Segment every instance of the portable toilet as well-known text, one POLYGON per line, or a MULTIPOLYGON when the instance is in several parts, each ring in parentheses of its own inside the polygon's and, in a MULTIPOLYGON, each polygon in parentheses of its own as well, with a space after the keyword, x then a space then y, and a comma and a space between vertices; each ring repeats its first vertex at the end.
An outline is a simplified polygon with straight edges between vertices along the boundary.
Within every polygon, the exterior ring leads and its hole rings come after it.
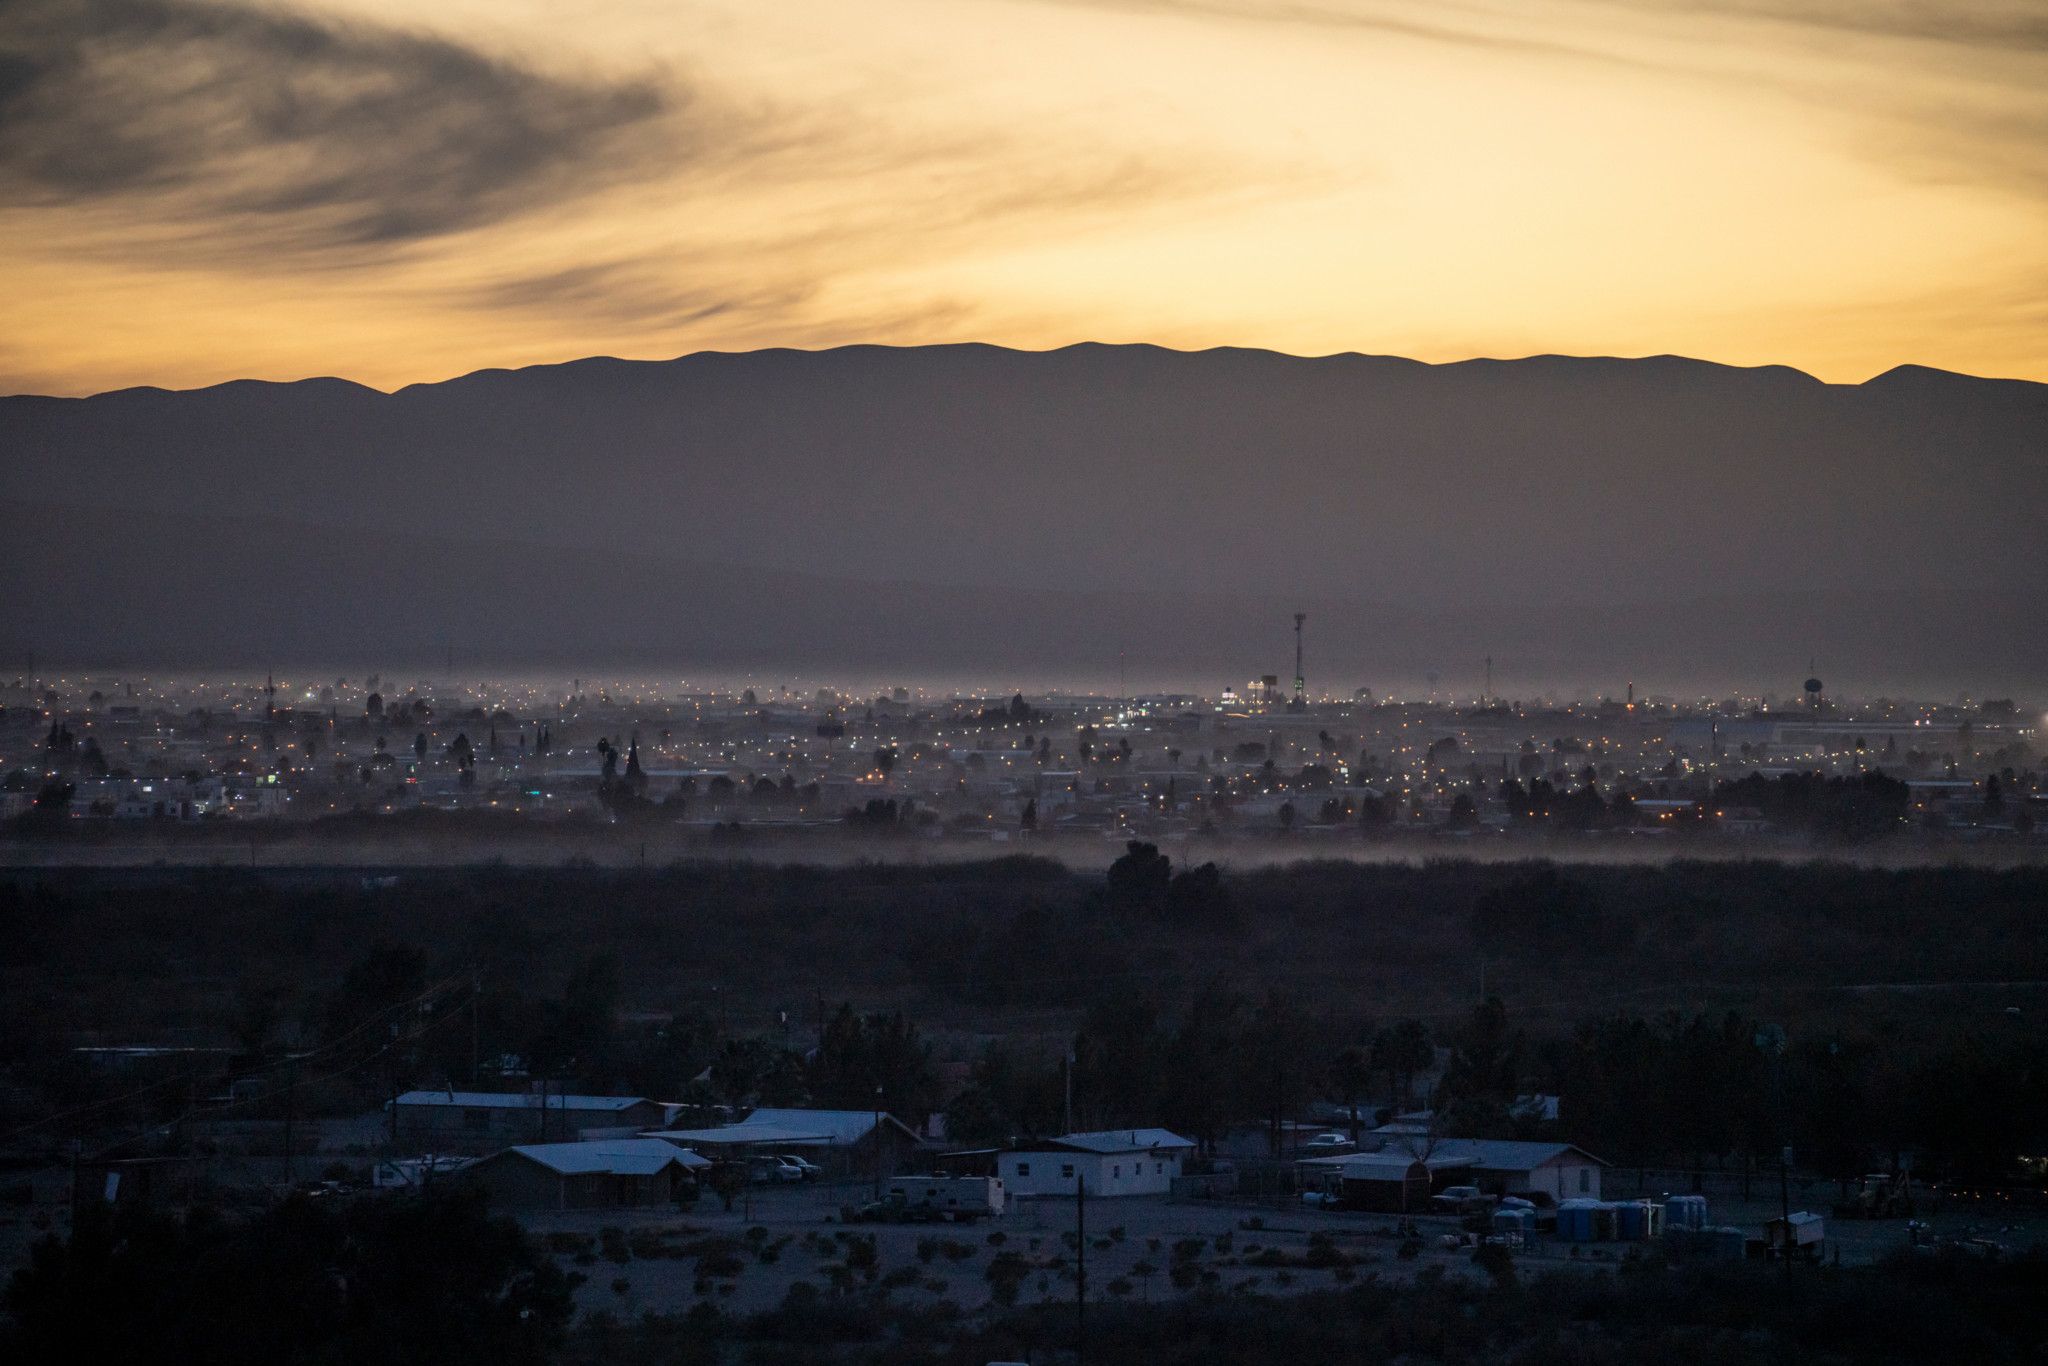
POLYGON ((1557 1206, 1557 1235, 1560 1240, 1570 1242, 1590 1242, 1595 1240, 1595 1215, 1600 1207, 1600 1202, 1588 1199, 1566 1199, 1557 1206))
POLYGON ((1666 1221, 1664 1206, 1646 1199, 1618 1203, 1615 1210, 1617 1239, 1621 1241, 1651 1241, 1663 1236, 1666 1221))
POLYGON ((1666 1218, 1669 1227, 1673 1229, 1702 1230, 1707 1226, 1707 1203, 1704 1195, 1689 1194, 1668 1197, 1665 1204, 1666 1218))

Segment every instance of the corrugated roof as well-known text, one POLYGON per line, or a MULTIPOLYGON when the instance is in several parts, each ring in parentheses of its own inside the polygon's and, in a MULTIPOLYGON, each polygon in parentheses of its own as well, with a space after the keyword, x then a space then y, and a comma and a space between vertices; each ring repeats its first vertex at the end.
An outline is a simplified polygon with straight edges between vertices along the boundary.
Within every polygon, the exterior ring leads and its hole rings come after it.
POLYGON ((1194 1142, 1162 1128, 1138 1128, 1072 1133, 1053 1140, 1059 1145, 1102 1154, 1170 1149, 1192 1150, 1196 1146, 1194 1142))
POLYGON ((1529 1171, 1567 1154, 1575 1154, 1599 1165, 1607 1165, 1604 1161, 1570 1143, 1500 1140, 1449 1139, 1440 1143, 1436 1151, 1450 1151, 1471 1154, 1479 1166, 1491 1169, 1529 1171))
MULTIPOLYGON (((543 1098, 537 1093, 525 1092, 495 1093, 443 1090, 417 1090, 404 1093, 396 1099, 399 1105, 539 1110, 543 1098)), ((654 1103, 643 1097, 600 1096, 550 1093, 546 1097, 546 1109, 551 1111, 568 1109, 610 1112, 619 1112, 638 1105, 654 1103)))
POLYGON ((700 1143, 717 1146, 771 1144, 808 1145, 828 1144, 834 1140, 831 1134, 814 1130, 806 1131, 765 1124, 756 1124, 751 1122, 705 1129, 650 1131, 642 1136, 662 1139, 675 1144, 700 1143))
MULTIPOLYGON (((851 1145, 866 1137, 875 1128, 875 1113, 870 1110, 836 1110, 793 1108, 757 1108, 744 1120, 746 1124, 771 1126, 799 1132, 825 1134, 833 1145, 851 1145)), ((885 1125, 893 1125, 914 1139, 918 1136, 885 1110, 881 1116, 885 1125)))
POLYGON ((1346 1177, 1394 1179, 1419 1163, 1427 1170, 1449 1169, 1476 1165, 1471 1154, 1449 1152, 1439 1149, 1424 1158, 1395 1148, 1382 1151, 1358 1154, 1342 1160, 1341 1170, 1346 1177))
POLYGON ((675 1164, 692 1169, 711 1165, 707 1160, 658 1139, 642 1138, 516 1146, 507 1150, 564 1176, 598 1174, 649 1176, 675 1164))

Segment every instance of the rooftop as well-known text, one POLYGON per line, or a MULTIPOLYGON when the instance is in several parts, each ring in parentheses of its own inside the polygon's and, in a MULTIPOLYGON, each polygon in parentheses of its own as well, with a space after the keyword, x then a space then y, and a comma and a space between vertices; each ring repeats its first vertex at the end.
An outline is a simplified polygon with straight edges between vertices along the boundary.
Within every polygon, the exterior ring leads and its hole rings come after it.
MULTIPOLYGON (((395 1102, 400 1105, 469 1108, 542 1109, 543 1096, 532 1092, 486 1092, 443 1090, 417 1090, 404 1093, 395 1102)), ((622 1097, 550 1093, 545 1096, 545 1108, 549 1110, 583 1110, 620 1112, 639 1105, 653 1103, 643 1097, 622 1097)))
POLYGON ((708 1167, 709 1161, 658 1139, 638 1138, 516 1146, 507 1150, 564 1176, 598 1174, 651 1176, 674 1164, 689 1168, 708 1167))

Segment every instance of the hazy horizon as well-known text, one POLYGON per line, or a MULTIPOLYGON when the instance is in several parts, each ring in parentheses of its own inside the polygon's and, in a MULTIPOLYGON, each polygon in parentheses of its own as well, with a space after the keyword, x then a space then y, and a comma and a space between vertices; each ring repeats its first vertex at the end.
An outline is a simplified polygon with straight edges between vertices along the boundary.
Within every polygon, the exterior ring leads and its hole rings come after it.
POLYGON ((568 355, 511 365, 483 365, 380 384, 342 373, 243 374, 192 385, 159 384, 145 381, 107 389, 76 392, 26 391, 0 393, 0 398, 84 399, 134 391, 190 393, 240 384, 291 385, 335 380, 388 396, 486 375, 572 367, 588 361, 656 365, 697 358, 786 353, 814 355, 863 350, 892 351, 971 348, 1038 356, 1098 348, 1153 350, 1178 355, 1244 353, 1310 361, 1348 359, 1399 361, 1434 368, 1551 360, 1598 361, 1677 361, 1737 371, 1784 371, 1832 388, 1858 388, 1900 371, 1924 371, 1998 383, 2048 385, 2048 378, 1954 370, 1909 359, 1898 360, 1859 378, 1830 379, 1785 362, 1768 360, 1740 363, 1655 349, 1632 354, 1586 353, 1534 350, 1518 354, 1474 354, 1431 359, 1358 349, 1304 352, 1277 347, 1220 342, 1204 346, 1178 346, 1143 340, 1114 342, 1088 338, 1031 346, 970 338, 930 344, 858 340, 817 346, 777 345, 743 348, 704 347, 667 354, 631 355, 611 352, 568 355))

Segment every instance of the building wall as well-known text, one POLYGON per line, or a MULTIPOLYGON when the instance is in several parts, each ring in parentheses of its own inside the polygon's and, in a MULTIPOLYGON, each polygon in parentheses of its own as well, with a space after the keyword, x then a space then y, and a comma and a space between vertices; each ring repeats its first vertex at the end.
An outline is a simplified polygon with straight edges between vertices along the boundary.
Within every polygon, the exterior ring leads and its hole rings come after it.
POLYGON ((466 1169, 460 1176, 482 1186, 487 1192, 494 1207, 509 1209, 553 1209, 563 1206, 562 1181, 557 1175, 538 1164, 514 1154, 507 1153, 478 1163, 466 1169))
POLYGON ((671 1202, 675 1187, 674 1168, 652 1176, 623 1176, 603 1172, 563 1177, 534 1161, 509 1153, 483 1161, 463 1171, 462 1176, 485 1187, 494 1206, 507 1209, 603 1208, 660 1206, 671 1202))
POLYGON ((1473 1182, 1491 1194, 1543 1193, 1558 1201, 1576 1198, 1601 1199, 1601 1166, 1575 1154, 1566 1154, 1531 1170, 1518 1170, 1486 1168, 1477 1171, 1473 1182))
POLYGON ((1340 1192, 1342 1200, 1351 1208, 1390 1213, 1413 1213, 1425 1211, 1428 1207, 1431 1191, 1430 1175, 1417 1163, 1403 1179, 1379 1179, 1371 1180, 1348 1177, 1341 1180, 1340 1192))
POLYGON ((1602 1167, 1581 1157, 1566 1155, 1531 1174, 1533 1181, 1543 1183, 1531 1187, 1544 1190, 1560 1200, 1572 1198, 1602 1199, 1602 1167))
POLYGON ((629 1176, 604 1173, 573 1176, 564 1180, 564 1201, 567 1208, 625 1208, 667 1205, 673 1199, 674 1187, 671 1171, 653 1176, 629 1176))
POLYGON ((1004 1152, 998 1159, 998 1172, 1010 1196, 1073 1196, 1077 1177, 1085 1179, 1090 1197, 1113 1197, 1166 1194, 1181 1171, 1181 1156, 1161 1153, 1093 1154, 1056 1151, 1004 1152))

